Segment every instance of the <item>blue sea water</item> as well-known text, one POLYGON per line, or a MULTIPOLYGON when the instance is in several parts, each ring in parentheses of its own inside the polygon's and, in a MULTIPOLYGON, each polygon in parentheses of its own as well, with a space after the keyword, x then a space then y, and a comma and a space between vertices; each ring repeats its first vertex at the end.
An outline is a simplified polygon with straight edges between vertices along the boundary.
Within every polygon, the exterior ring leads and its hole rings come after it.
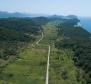
POLYGON ((79 17, 81 26, 89 32, 91 33, 91 17, 79 17))

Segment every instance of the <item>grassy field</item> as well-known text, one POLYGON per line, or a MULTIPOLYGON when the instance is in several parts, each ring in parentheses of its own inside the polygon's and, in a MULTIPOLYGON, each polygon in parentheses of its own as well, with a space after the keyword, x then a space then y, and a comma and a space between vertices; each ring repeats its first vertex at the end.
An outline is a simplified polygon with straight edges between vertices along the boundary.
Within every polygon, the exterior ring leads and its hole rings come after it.
POLYGON ((43 26, 44 37, 42 41, 40 42, 43 44, 49 44, 53 45, 53 44, 55 41, 57 37, 57 31, 56 24, 54 24, 51 22, 49 22, 49 23, 43 26))
POLYGON ((8 64, 6 68, 4 68, 4 69, 0 75, 0 84, 44 84, 45 80, 46 69, 47 57, 47 48, 37 47, 38 46, 34 47, 30 47, 32 46, 30 45, 20 53, 19 58, 17 58, 17 60, 15 62, 8 64))
POLYGON ((73 56, 73 52, 72 51, 67 49, 63 49, 59 50, 55 48, 51 48, 50 63, 50 71, 49 84, 85 84, 85 82, 82 75, 79 71, 74 64, 74 61, 72 59, 73 56))

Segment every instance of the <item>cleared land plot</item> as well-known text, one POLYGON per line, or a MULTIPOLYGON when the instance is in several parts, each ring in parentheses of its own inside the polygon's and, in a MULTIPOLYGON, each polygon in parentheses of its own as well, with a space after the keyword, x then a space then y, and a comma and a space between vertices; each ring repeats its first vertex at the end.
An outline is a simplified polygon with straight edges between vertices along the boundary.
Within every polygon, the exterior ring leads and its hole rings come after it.
POLYGON ((43 27, 44 31, 43 29, 44 36, 43 40, 39 43, 46 44, 51 44, 52 45, 55 41, 57 37, 57 29, 55 23, 50 22, 45 25, 43 27))
POLYGON ((28 48, 24 49, 20 54, 18 59, 14 61, 16 62, 10 64, 9 63, 5 69, 4 67, 4 69, 0 75, 0 84, 45 84, 46 71, 47 59, 47 48, 37 47, 37 46, 32 48, 28 46, 28 48))

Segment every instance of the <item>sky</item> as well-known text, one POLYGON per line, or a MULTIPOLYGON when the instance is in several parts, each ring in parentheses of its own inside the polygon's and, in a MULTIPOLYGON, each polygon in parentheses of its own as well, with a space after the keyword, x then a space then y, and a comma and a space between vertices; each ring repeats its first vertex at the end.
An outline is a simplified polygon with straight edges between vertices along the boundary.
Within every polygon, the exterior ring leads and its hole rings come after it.
POLYGON ((90 12, 91 8, 91 0, 0 0, 0 11, 16 12, 32 13, 44 14, 55 15, 55 14, 60 15, 71 15, 86 16, 91 16, 91 10, 90 12))

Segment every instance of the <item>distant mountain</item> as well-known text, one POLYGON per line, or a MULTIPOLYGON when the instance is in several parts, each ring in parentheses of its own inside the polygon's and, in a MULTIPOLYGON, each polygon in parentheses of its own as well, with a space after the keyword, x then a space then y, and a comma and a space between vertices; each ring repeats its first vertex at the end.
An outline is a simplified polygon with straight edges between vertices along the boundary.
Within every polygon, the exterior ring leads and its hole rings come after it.
POLYGON ((47 17, 53 19, 73 19, 78 17, 74 15, 63 16, 61 15, 51 15, 41 14, 37 14, 33 13, 35 14, 31 13, 32 14, 26 13, 14 12, 15 13, 5 12, 7 11, 3 12, 5 11, 0 11, 0 18, 4 18, 13 17, 41 17, 42 16, 47 17))
POLYGON ((66 16, 68 19, 72 19, 70 18, 74 19, 79 18, 75 15, 70 15, 66 16))
POLYGON ((44 14, 36 14, 30 13, 32 14, 26 13, 15 12, 13 13, 8 12, 4 11, 6 12, 0 11, 0 18, 4 18, 15 17, 37 17, 44 16, 48 16, 44 14))
POLYGON ((5 12, 0 11, 0 18, 4 18, 13 17, 29 17, 31 15, 22 13, 17 12, 13 13, 5 12))
POLYGON ((52 15, 54 16, 50 16, 47 18, 54 19, 77 19, 78 17, 74 15, 63 16, 61 15, 52 15))

